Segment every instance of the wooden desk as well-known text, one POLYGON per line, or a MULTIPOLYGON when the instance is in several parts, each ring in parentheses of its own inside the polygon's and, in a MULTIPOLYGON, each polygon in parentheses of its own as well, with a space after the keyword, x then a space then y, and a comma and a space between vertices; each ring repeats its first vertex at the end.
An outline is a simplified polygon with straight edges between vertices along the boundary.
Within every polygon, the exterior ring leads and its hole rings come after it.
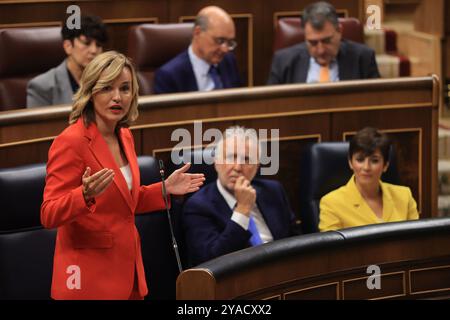
MULTIPOLYGON (((206 5, 205 0, 173 0, 169 1, 131 0, 127 1, 111 0, 60 0, 56 1, 42 0, 10 0, 0 2, 0 28, 43 26, 56 26, 69 17, 66 13, 68 5, 78 5, 83 12, 100 16, 108 27, 110 40, 107 49, 114 49, 127 55, 128 30, 130 26, 142 23, 173 23, 191 21, 198 11, 206 5)), ((239 44, 235 51, 243 83, 250 85, 263 85, 267 81, 272 59, 274 34, 274 21, 280 17, 291 16, 298 17, 302 9, 312 1, 306 0, 299 0, 295 1, 287 0, 247 0, 245 1, 223 1, 215 3, 231 14, 236 26, 236 39, 239 44)), ((330 0, 340 15, 348 17, 358 17, 361 22, 365 20, 366 15, 362 0, 330 0)))
MULTIPOLYGON (((307 85, 302 84, 235 89, 203 93, 189 93, 140 97, 140 117, 133 129, 138 154, 152 155, 168 161, 171 150, 179 141, 171 141, 171 134, 175 129, 186 128, 193 136, 194 121, 202 121, 202 129, 216 128, 223 130, 232 125, 241 125, 257 129, 280 129, 280 170, 274 178, 279 179, 284 185, 294 209, 299 210, 296 202, 299 186, 299 169, 302 149, 307 144, 320 141, 344 141, 364 126, 373 126, 385 131, 393 138, 396 149, 401 183, 411 188, 423 217, 435 216, 437 212, 437 131, 439 96, 439 84, 435 77, 340 82, 336 83, 307 85)), ((0 167, 5 167, 46 161, 48 149, 54 136, 58 135, 66 125, 70 109, 69 105, 28 110, 9 111, 0 113, 0 167)))

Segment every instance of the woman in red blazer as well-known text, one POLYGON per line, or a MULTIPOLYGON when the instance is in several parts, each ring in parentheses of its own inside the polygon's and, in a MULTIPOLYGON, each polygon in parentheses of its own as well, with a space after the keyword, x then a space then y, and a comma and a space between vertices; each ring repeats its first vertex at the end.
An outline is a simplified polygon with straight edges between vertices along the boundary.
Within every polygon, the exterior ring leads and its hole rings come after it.
MULTIPOLYGON (((54 141, 49 151, 46 182, 41 210, 41 222, 47 228, 58 228, 54 260, 52 288, 51 296, 55 299, 141 299, 148 293, 141 254, 140 239, 134 223, 134 214, 165 209, 161 183, 140 187, 140 177, 132 134, 127 126, 138 117, 138 86, 135 71, 129 60, 121 54, 111 51, 97 56, 86 68, 82 76, 79 90, 74 97, 73 109, 69 121, 70 125, 54 141)), ((187 174, 188 164, 172 174, 165 182, 168 194, 183 194, 196 191, 203 184, 204 178, 202 174, 187 174)))

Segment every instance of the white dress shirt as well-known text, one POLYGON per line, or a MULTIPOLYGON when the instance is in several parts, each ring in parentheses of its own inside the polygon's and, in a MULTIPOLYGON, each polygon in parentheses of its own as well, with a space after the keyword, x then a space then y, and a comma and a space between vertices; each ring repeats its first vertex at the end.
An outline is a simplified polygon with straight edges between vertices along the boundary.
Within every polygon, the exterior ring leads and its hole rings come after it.
MULTIPOLYGON (((223 187, 218 178, 216 182, 219 192, 224 198, 231 210, 234 210, 231 219, 242 227, 243 229, 248 230, 249 222, 250 218, 234 209, 237 202, 236 198, 223 187)), ((263 243, 273 241, 273 237, 261 213, 256 204, 255 204, 253 208, 250 213, 254 220, 259 233, 261 239, 263 243)))
POLYGON ((192 65, 198 88, 199 91, 210 91, 215 88, 214 83, 212 79, 208 73, 211 65, 199 57, 193 52, 192 45, 190 45, 188 49, 188 53, 190 61, 192 65))
POLYGON ((131 170, 129 164, 125 165, 127 166, 120 167, 121 172, 124 177, 127 184, 129 190, 133 189, 132 188, 132 175, 131 170))

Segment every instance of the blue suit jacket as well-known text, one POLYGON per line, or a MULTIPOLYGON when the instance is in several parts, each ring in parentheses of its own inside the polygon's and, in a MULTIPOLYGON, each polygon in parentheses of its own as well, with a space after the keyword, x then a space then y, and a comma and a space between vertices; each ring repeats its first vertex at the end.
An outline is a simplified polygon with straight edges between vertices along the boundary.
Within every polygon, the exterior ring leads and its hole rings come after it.
MULTIPOLYGON (((189 199, 184 206, 182 217, 189 257, 191 265, 195 265, 222 255, 251 246, 249 240, 251 236, 250 232, 231 220, 232 211, 219 191, 215 181, 202 188, 189 199)), ((295 235, 295 218, 292 212, 283 188, 279 182, 271 180, 255 179, 251 183, 257 193, 257 205, 275 240, 295 235)))
MULTIPOLYGON (((162 66, 155 74, 153 91, 157 94, 160 93, 172 93, 183 92, 198 91, 197 83, 187 50, 186 50, 162 66)), ((241 86, 241 82, 237 67, 236 61, 233 54, 228 53, 218 65, 218 69, 224 88, 233 88, 241 86)))

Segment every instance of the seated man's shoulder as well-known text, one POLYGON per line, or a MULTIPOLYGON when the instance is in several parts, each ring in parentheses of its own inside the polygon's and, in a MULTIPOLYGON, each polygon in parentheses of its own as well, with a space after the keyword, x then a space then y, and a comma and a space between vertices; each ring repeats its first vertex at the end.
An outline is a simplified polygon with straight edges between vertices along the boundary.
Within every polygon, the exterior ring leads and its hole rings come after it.
POLYGON ((55 76, 56 68, 53 68, 49 70, 32 78, 28 83, 28 87, 46 88, 50 88, 54 86, 55 84, 55 76))
POLYGON ((348 198, 351 196, 350 192, 346 186, 342 186, 332 191, 331 191, 323 196, 320 201, 323 202, 334 202, 332 203, 341 202, 346 203, 348 198))
POLYGON ((276 180, 259 178, 255 178, 252 182, 252 184, 256 185, 268 190, 273 191, 280 191, 284 190, 281 183, 280 182, 276 180))
POLYGON ((186 202, 184 206, 186 209, 186 207, 195 206, 204 206, 204 205, 209 203, 209 201, 204 201, 207 200, 205 199, 210 200, 215 197, 218 193, 217 187, 216 186, 216 182, 212 182, 200 188, 200 190, 196 191, 186 202))
POLYGON ((374 50, 366 45, 361 43, 356 42, 349 40, 346 40, 342 41, 342 43, 343 45, 348 47, 351 50, 355 52, 358 52, 362 54, 369 54, 374 53, 374 50))
POLYGON ((31 79, 27 84, 26 93, 27 91, 27 107, 35 107, 49 105, 53 104, 53 94, 54 88, 58 87, 58 83, 56 77, 56 68, 52 68, 46 72, 39 75, 31 79))
POLYGON ((62 153, 65 153, 69 151, 74 152, 79 156, 80 150, 89 150, 89 140, 84 137, 84 130, 81 128, 85 125, 79 122, 70 125, 63 130, 54 140, 50 149, 53 150, 58 150, 62 153))

